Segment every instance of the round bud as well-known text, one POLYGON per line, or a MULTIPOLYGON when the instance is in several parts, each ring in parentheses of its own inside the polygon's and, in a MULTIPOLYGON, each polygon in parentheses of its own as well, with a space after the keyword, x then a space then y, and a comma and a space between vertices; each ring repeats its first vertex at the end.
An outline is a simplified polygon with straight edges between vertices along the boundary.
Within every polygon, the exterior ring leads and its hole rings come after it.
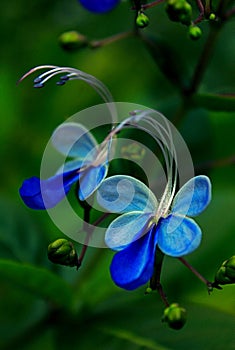
POLYGON ((79 267, 78 264, 78 257, 73 245, 72 242, 69 241, 65 239, 57 239, 57 240, 51 243, 48 247, 48 257, 50 261, 56 264, 59 264, 72 267, 75 266, 79 267))
POLYGON ((213 21, 216 20, 216 15, 213 13, 212 12, 209 16, 209 20, 213 21))
POLYGON ((146 28, 144 27, 148 26, 149 22, 149 19, 141 10, 138 14, 137 18, 136 19, 136 25, 140 28, 146 28))
POLYGON ((218 270, 215 276, 215 280, 216 284, 222 284, 220 285, 229 284, 235 283, 235 256, 232 256, 232 257, 222 263, 221 267, 218 270))
POLYGON ((180 304, 174 303, 172 304, 164 310, 163 319, 162 317, 163 322, 164 322, 168 323, 169 327, 173 329, 178 330, 182 328, 186 322, 186 310, 183 308, 178 305, 180 304))
POLYGON ((59 42, 62 48, 69 51, 73 51, 86 46, 88 45, 88 42, 87 37, 75 31, 69 31, 62 33, 59 37, 59 42))
POLYGON ((147 287, 145 291, 145 294, 149 294, 153 292, 152 288, 148 287, 147 287))
POLYGON ((86 9, 91 12, 98 13, 105 13, 110 11, 116 7, 120 1, 121 0, 79 0, 80 4, 86 9))
POLYGON ((201 37, 202 33, 201 29, 199 28, 201 27, 195 26, 190 26, 189 29, 189 35, 192 40, 197 40, 201 37))

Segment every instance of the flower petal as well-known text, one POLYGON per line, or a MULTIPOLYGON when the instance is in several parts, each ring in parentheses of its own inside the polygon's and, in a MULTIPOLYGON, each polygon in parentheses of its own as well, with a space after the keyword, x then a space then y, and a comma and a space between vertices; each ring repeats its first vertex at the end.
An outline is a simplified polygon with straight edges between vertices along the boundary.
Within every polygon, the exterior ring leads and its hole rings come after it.
POLYGON ((121 251, 116 253, 113 258, 110 268, 111 276, 116 285, 127 290, 133 290, 148 282, 153 275, 154 267, 155 252, 157 240, 156 228, 154 226, 148 233, 128 246, 127 248, 121 251))
POLYGON ((196 216, 200 214, 208 205, 211 199, 211 184, 209 178, 206 176, 200 175, 202 176, 197 176, 189 180, 179 191, 175 197, 172 207, 172 213, 181 215, 196 216))
POLYGON ((73 183, 77 181, 80 175, 76 171, 73 171, 62 174, 58 174, 45 180, 41 180, 37 177, 33 177, 24 181, 19 191, 20 195, 24 202, 27 206, 33 209, 48 209, 53 207, 59 202, 63 199, 70 189, 73 183))
POLYGON ((151 216, 149 213, 145 214, 142 212, 133 212, 129 213, 125 213, 114 220, 112 222, 109 226, 106 231, 105 237, 105 241, 108 247, 115 250, 121 250, 139 238, 143 235, 149 230, 148 223, 151 216))
POLYGON ((63 164, 57 171, 56 174, 59 174, 74 170, 78 170, 83 166, 88 164, 82 159, 77 159, 77 158, 74 160, 68 161, 63 164))
POLYGON ((79 189, 78 193, 79 199, 83 201, 83 200, 87 199, 90 195, 92 195, 94 191, 98 188, 106 176, 108 171, 108 166, 106 165, 99 165, 101 166, 94 167, 90 166, 88 169, 83 172, 82 173, 79 182, 79 189))
POLYGON ((58 151, 64 155, 71 157, 76 157, 82 159, 86 158, 86 157, 91 151, 97 147, 97 143, 95 139, 91 133, 83 126, 80 124, 71 122, 69 123, 64 123, 59 126, 53 133, 51 140, 53 145, 58 151))
POLYGON ((107 210, 111 212, 120 213, 135 211, 142 211, 151 213, 156 211, 158 204, 156 197, 148 187, 140 181, 132 177, 123 175, 119 175, 110 177, 103 182, 97 193, 97 200, 100 205, 107 210))
POLYGON ((194 220, 186 217, 182 218, 174 215, 170 215, 166 218, 160 220, 157 226, 158 236, 158 245, 162 252, 170 256, 179 257, 190 253, 196 249, 199 245, 201 241, 201 230, 194 220))

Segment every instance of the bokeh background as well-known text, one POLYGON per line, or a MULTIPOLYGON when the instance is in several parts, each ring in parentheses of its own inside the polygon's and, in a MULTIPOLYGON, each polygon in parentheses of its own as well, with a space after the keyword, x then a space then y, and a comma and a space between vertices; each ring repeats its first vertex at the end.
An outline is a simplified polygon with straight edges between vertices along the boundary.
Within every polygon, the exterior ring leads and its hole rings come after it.
MULTIPOLYGON (((33 89, 31 77, 17 86, 18 79, 30 68, 43 64, 51 64, 75 67, 95 76, 108 86, 116 101, 137 103, 159 110, 173 121, 179 110, 181 101, 178 89, 169 82, 159 68, 151 55, 138 37, 131 37, 97 49, 85 48, 76 52, 65 52, 58 43, 59 35, 68 30, 77 30, 92 39, 101 39, 116 33, 132 29, 134 18, 129 2, 124 1, 109 14, 97 15, 87 12, 74 0, 69 1, 61 0, 9 1, 1 0, 1 33, 0 98, 1 114, 0 143, 1 167, 0 230, 0 348, 29 350, 50 349, 154 349, 158 350, 189 349, 235 349, 235 289, 232 285, 208 295, 206 287, 176 259, 165 258, 162 281, 170 301, 178 302, 188 310, 188 321, 184 328, 178 332, 168 328, 160 319, 164 308, 158 294, 144 295, 145 288, 132 292, 122 291, 112 283, 109 273, 109 266, 113 253, 107 250, 90 248, 81 271, 53 265, 47 260, 47 245, 55 239, 64 236, 51 221, 46 212, 35 212, 25 207, 18 194, 18 189, 25 178, 39 174, 41 157, 53 130, 70 116, 80 110, 102 102, 99 96, 85 83, 76 81, 59 88, 51 80, 44 89, 33 89)), ((235 198, 235 168, 234 164, 235 148, 234 132, 235 128, 235 107, 224 108, 195 106, 182 116, 177 126, 188 144, 195 163, 196 171, 209 175, 213 186, 213 199, 209 207, 197 220, 203 230, 203 240, 200 248, 187 258, 207 278, 211 280, 220 264, 235 253, 235 222, 234 218, 235 198)), ((205 93, 235 94, 235 23, 233 18, 221 29, 207 69, 200 86, 200 92, 205 93)), ((150 25, 144 32, 153 34, 171 47, 182 57, 188 74, 192 74, 206 40, 209 26, 207 22, 202 23, 203 36, 198 42, 191 41, 184 26, 169 21, 164 10, 164 4, 148 11, 150 25)))

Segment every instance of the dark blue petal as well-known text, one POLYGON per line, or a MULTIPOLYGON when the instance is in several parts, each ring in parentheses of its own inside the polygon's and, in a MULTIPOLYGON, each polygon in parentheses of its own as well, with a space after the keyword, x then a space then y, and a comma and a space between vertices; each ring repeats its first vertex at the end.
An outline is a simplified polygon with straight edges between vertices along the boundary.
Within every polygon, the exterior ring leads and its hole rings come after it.
POLYGON ((70 189, 73 183, 77 181, 80 175, 76 169, 76 171, 72 171, 62 174, 58 174, 45 180, 41 180, 37 177, 33 177, 24 181, 19 191, 20 195, 24 202, 27 206, 33 209, 48 209, 53 207, 59 203, 66 195, 70 189))
POLYGON ((196 216, 200 214, 208 205, 211 199, 211 185, 210 181, 208 177, 203 175, 201 175, 193 178, 188 181, 179 191, 176 195, 172 207, 172 213, 178 215, 196 216))
POLYGON ((158 245, 162 252, 170 256, 176 257, 180 257, 184 255, 188 254, 195 250, 200 244, 202 235, 201 230, 194 220, 186 217, 182 217, 174 215, 170 215, 166 218, 160 220, 157 226, 158 236, 158 245))
POLYGON ((101 166, 94 167, 90 166, 87 170, 83 171, 79 181, 79 191, 78 195, 80 200, 84 200, 88 198, 99 186, 107 175, 108 167, 107 165, 99 165, 101 166))
POLYGON ((154 267, 155 252, 157 241, 156 226, 154 226, 149 232, 131 244, 123 250, 116 253, 113 258, 110 268, 111 276, 116 285, 127 290, 133 290, 148 282, 153 275, 154 267))
POLYGON ((109 11, 113 9, 120 1, 121 0, 79 0, 83 7, 92 12, 99 13, 104 13, 109 11))

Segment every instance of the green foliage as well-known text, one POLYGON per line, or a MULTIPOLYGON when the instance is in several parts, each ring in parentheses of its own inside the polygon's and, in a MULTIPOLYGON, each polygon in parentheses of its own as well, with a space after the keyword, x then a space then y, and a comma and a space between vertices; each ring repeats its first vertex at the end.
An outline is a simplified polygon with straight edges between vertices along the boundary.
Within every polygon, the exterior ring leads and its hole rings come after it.
POLYGON ((0 271, 2 280, 6 280, 11 282, 16 285, 29 291, 38 297, 45 299, 47 301, 52 303, 52 305, 61 307, 69 310, 73 301, 71 288, 59 277, 51 272, 44 268, 33 266, 34 265, 20 263, 4 259, 0 260, 0 271))

